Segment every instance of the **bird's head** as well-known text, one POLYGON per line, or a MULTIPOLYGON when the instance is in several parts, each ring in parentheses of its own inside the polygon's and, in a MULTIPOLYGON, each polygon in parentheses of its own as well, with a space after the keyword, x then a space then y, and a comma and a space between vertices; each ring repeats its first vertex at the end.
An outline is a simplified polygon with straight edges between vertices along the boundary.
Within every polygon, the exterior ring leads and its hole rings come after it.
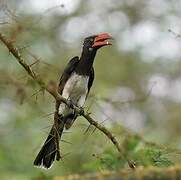
POLYGON ((95 51, 104 46, 111 45, 112 45, 108 40, 113 38, 107 33, 101 33, 101 34, 90 36, 85 38, 84 41, 83 45, 83 49, 85 49, 91 52, 91 51, 95 51))

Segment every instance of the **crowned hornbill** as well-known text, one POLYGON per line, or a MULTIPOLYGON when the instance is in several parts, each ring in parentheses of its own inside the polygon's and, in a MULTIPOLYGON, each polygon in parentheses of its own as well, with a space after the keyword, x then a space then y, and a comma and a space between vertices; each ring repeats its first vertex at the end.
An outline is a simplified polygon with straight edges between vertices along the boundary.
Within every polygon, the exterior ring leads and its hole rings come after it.
MULTIPOLYGON (((103 33, 96 35, 90 36, 84 39, 83 48, 82 53, 80 58, 76 56, 70 60, 61 77, 58 88, 58 92, 71 103, 79 107, 83 106, 87 97, 93 82, 94 78, 94 73, 93 64, 97 50, 103 46, 112 45, 108 40, 112 37, 107 33, 103 33)), ((79 115, 71 108, 63 103, 56 104, 56 108, 58 105, 58 121, 54 120, 55 121, 50 133, 41 149, 36 158, 34 162, 34 166, 40 166, 46 168, 50 168, 50 167, 55 159, 58 160, 60 159, 59 144, 59 140, 62 134, 64 128, 69 129, 77 117, 79 115)))

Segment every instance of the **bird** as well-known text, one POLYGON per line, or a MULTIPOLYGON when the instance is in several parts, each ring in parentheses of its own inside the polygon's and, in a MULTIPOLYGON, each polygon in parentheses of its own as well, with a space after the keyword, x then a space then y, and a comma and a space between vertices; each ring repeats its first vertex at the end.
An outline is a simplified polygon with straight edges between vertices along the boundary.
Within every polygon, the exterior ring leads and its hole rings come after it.
MULTIPOLYGON (((106 33, 101 33, 96 35, 92 35, 84 39, 83 44, 82 50, 80 58, 77 56, 73 57, 68 63, 64 70, 62 75, 61 75, 57 89, 58 93, 63 97, 66 98, 70 105, 75 105, 83 109, 84 104, 87 98, 93 83, 94 79, 94 70, 93 65, 97 50, 104 46, 112 45, 112 43, 108 40, 113 38, 110 34, 106 33)), ((51 168, 56 158, 58 162, 61 158, 59 147, 59 141, 61 138, 64 129, 69 129, 79 115, 75 112, 73 108, 62 102, 56 102, 56 108, 57 110, 54 116, 54 123, 47 138, 44 143, 41 149, 36 157, 34 161, 34 166, 41 167, 47 169, 51 168)))

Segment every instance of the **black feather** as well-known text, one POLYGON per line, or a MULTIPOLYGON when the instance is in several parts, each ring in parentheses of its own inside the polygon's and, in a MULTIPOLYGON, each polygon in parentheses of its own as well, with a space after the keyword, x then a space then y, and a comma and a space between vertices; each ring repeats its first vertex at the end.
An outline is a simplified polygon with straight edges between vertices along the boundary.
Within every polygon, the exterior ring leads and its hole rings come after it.
POLYGON ((57 161, 59 161, 61 157, 60 155, 59 148, 59 140, 61 137, 64 127, 64 121, 59 121, 58 124, 58 126, 53 125, 53 126, 47 138, 40 151, 35 159, 33 164, 36 166, 41 166, 48 169, 49 168, 50 168, 52 164, 55 160, 55 157, 57 161))

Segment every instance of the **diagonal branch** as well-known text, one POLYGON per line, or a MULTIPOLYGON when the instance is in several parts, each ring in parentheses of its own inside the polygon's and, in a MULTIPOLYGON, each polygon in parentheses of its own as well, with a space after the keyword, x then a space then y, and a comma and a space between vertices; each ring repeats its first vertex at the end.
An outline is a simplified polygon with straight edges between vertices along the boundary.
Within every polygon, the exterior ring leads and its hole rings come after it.
MULTIPOLYGON (((34 80, 35 81, 39 84, 42 89, 44 89, 52 95, 58 103, 62 102, 69 106, 70 106, 69 102, 58 93, 53 86, 49 85, 46 85, 38 76, 26 62, 24 58, 22 57, 20 52, 19 52, 18 48, 15 47, 12 42, 8 39, 1 33, 0 34, 0 39, 8 49, 10 53, 14 56, 19 63, 34 80)), ((130 168, 135 168, 135 164, 129 160, 128 159, 123 149, 120 145, 116 138, 107 128, 100 124, 90 116, 90 113, 86 113, 80 108, 74 105, 70 107, 73 108, 75 112, 82 115, 90 124, 94 126, 107 136, 107 138, 111 140, 111 141, 123 158, 127 161, 130 168)), ((56 110, 57 112, 57 109, 56 110)))

